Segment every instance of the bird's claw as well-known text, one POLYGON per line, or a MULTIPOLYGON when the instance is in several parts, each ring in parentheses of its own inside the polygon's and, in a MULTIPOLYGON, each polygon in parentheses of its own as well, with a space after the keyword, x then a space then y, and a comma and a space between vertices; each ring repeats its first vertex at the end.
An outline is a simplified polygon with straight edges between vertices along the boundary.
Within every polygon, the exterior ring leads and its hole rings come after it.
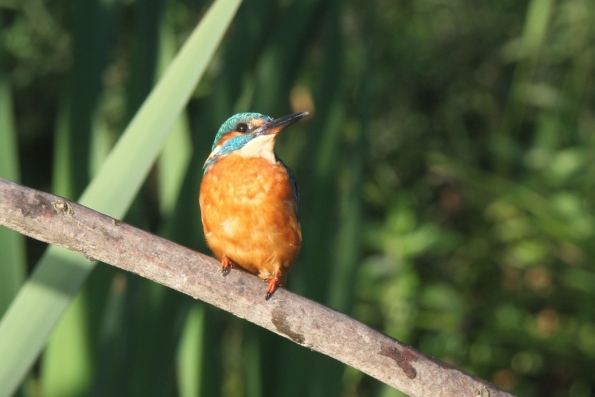
POLYGON ((226 276, 230 273, 232 266, 232 261, 227 257, 223 257, 221 261, 221 267, 220 271, 221 275, 225 277, 226 276))
POLYGON ((277 272, 273 278, 264 279, 268 284, 267 293, 266 291, 265 300, 267 301, 271 298, 274 293, 279 286, 279 274, 278 276, 277 272))
POLYGON ((268 288, 265 296, 265 300, 267 301, 271 298, 275 291, 277 287, 275 285, 272 289, 271 286, 275 284, 269 284, 269 288, 268 288))

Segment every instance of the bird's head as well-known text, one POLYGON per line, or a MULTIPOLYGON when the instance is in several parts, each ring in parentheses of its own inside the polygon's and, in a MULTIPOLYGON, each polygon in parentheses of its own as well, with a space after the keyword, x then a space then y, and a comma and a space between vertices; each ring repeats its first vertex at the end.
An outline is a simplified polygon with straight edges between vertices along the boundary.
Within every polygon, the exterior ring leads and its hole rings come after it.
POLYGON ((205 173, 211 165, 223 156, 228 155, 233 153, 245 157, 262 157, 272 162, 276 162, 274 151, 274 144, 276 135, 284 129, 302 118, 308 114, 308 112, 301 112, 275 119, 265 115, 257 113, 240 113, 233 116, 223 123, 216 136, 213 144, 211 153, 207 159, 203 167, 205 173))

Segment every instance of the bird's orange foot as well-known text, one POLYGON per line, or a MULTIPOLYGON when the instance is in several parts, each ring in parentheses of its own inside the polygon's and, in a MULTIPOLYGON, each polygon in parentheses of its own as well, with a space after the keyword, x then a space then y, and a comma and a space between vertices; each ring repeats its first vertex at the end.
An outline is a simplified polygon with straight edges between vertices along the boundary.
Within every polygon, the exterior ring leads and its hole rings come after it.
POLYGON ((273 278, 264 279, 268 284, 267 292, 265 296, 265 300, 268 301, 279 286, 280 285, 279 280, 279 275, 276 271, 273 278))
POLYGON ((232 261, 227 257, 223 257, 221 260, 221 267, 220 271, 222 275, 222 276, 226 276, 230 273, 232 266, 232 261))

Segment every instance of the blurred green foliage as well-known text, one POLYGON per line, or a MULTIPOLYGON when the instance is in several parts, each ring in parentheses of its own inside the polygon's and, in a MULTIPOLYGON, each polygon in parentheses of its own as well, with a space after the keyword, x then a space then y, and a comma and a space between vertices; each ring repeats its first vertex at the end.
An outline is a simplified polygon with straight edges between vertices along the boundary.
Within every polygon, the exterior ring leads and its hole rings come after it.
MULTIPOLYGON (((311 110, 312 117, 279 137, 278 153, 295 171, 302 192, 300 212, 304 236, 303 251, 289 276, 288 288, 344 312, 420 350, 523 396, 595 396, 595 106, 595 4, 592 0, 454 1, 245 0, 219 51, 177 126, 175 135, 125 220, 205 253, 197 201, 202 166, 219 125, 235 111, 257 111, 277 117, 293 111, 311 110)), ((0 120, 4 148, 14 128, 18 151, 8 168, 23 184, 76 199, 153 85, 157 75, 202 16, 209 3, 184 1, 98 0, 75 2, 30 0, 20 4, 0 1, 0 81, 2 90, 0 114, 11 114, 14 121, 0 120)), ((177 293, 100 264, 60 326, 41 365, 33 370, 19 393, 24 396, 149 395, 222 396, 395 396, 401 394, 354 370, 177 293), (74 335, 68 352, 57 342, 62 334, 74 335), (70 374, 59 367, 62 353, 69 358, 70 374)), ((44 245, 27 241, 28 262, 35 265, 44 245)))

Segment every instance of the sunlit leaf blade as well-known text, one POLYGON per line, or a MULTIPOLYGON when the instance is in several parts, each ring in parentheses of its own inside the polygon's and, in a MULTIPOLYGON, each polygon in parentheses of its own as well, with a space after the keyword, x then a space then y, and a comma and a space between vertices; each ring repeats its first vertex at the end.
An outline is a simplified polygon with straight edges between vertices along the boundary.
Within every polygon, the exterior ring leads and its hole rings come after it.
POLYGON ((178 373, 178 383, 181 397, 186 397, 199 396, 201 388, 201 378, 202 368, 205 363, 201 361, 204 356, 202 349, 204 336, 203 337, 205 314, 205 307, 197 304, 193 306, 189 313, 187 320, 177 353, 177 359, 180 370, 178 373))
MULTIPOLYGON (((172 125, 190 96, 197 82, 204 71, 240 3, 238 0, 219 0, 213 5, 195 30, 136 115, 80 199, 80 203, 114 217, 122 217, 130 205, 161 149, 172 125)), ((40 352, 49 336, 68 305, 93 267, 93 263, 86 261, 80 254, 66 251, 57 247, 49 247, 30 279, 24 286, 0 323, 0 372, 1 396, 12 394, 40 352)))
MULTIPOLYGON (((158 183, 160 191, 160 202, 162 215, 166 216, 172 213, 180 191, 192 153, 192 143, 190 139, 190 132, 188 126, 188 119, 184 111, 182 112, 172 127, 171 132, 160 156, 158 165, 159 169, 158 175, 159 179, 158 183)), ((169 63, 175 54, 175 37, 170 26, 162 22, 160 38, 160 54, 158 62, 158 73, 162 74, 164 69, 169 63)))

